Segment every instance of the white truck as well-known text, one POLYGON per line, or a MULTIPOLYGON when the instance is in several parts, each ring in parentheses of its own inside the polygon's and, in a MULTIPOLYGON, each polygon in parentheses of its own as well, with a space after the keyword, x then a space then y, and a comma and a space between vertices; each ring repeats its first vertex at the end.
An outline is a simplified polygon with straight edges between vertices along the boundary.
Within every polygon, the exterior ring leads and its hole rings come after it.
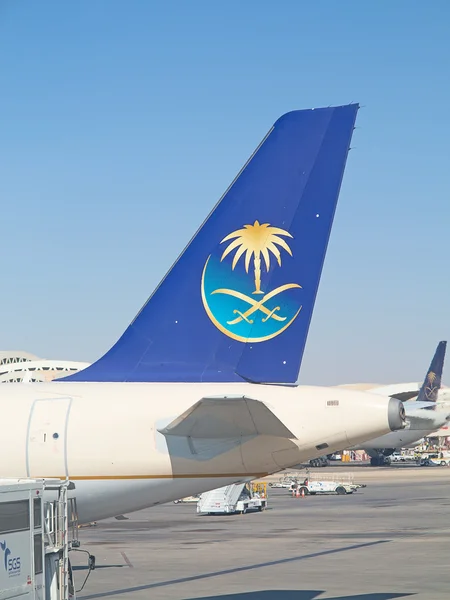
MULTIPOLYGON (((19 597, 31 600, 75 600, 76 596, 69 556, 69 551, 79 546, 77 535, 76 500, 68 497, 68 490, 74 485, 67 481, 27 479, 0 479, 0 600, 5 600, 19 597)), ((89 554, 89 573, 95 566, 95 558, 89 554)))
POLYGON ((292 482, 290 489, 291 493, 300 495, 331 494, 343 495, 352 493, 361 488, 366 487, 366 484, 358 484, 354 482, 352 474, 328 474, 322 478, 319 474, 309 473, 305 478, 292 482))
POLYGON ((402 453, 398 452, 394 452, 394 453, 387 457, 386 458, 386 462, 389 463, 393 463, 406 462, 407 459, 402 453))

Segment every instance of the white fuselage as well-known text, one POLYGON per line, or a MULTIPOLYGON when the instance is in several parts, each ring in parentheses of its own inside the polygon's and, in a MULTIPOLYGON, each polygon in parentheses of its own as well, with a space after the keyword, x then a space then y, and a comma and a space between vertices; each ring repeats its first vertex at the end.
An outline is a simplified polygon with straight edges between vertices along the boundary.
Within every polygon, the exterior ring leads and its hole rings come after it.
POLYGON ((95 383, 54 382, 46 384, 4 384, 0 387, 2 446, 0 457, 0 477, 69 478, 74 482, 80 520, 83 523, 138 510, 246 479, 263 476, 323 454, 356 444, 390 431, 388 416, 389 399, 377 395, 334 388, 302 387, 293 388, 247 384, 95 383), (203 441, 205 452, 189 453, 187 445, 170 440, 158 432, 205 396, 218 396, 226 394, 240 394, 263 402, 293 434, 294 438, 259 435, 252 439, 203 441))

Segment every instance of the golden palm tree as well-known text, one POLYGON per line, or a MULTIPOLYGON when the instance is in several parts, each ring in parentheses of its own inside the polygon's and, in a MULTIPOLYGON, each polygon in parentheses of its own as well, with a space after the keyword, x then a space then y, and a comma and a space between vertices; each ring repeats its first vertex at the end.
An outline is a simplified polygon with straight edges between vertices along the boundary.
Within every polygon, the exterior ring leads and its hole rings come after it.
POLYGON ((226 236, 221 242, 222 243, 233 239, 222 254, 221 261, 231 252, 237 248, 232 264, 233 271, 241 256, 245 253, 245 269, 248 274, 251 257, 254 256, 254 270, 255 290, 252 294, 263 294, 260 288, 261 282, 261 255, 264 259, 267 271, 269 270, 270 264, 270 251, 276 258, 279 266, 281 266, 281 255, 277 245, 284 249, 292 256, 292 252, 286 241, 278 236, 284 236, 293 237, 286 231, 277 227, 273 227, 268 223, 260 224, 256 219, 253 225, 247 224, 241 229, 235 231, 226 236))
POLYGON ((434 372, 430 371, 427 376, 427 379, 430 384, 433 384, 436 378, 436 374, 434 372))

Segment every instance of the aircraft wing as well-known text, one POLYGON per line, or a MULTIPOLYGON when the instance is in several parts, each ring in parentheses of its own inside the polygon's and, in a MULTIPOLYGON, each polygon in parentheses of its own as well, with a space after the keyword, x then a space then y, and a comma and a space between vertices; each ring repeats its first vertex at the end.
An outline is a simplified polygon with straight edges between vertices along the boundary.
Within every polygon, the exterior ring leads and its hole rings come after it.
POLYGON ((157 431, 166 436, 172 436, 202 439, 226 439, 246 437, 252 437, 260 435, 274 436, 289 439, 295 439, 295 435, 287 428, 263 402, 243 396, 223 396, 221 397, 205 397, 197 402, 166 427, 157 431))

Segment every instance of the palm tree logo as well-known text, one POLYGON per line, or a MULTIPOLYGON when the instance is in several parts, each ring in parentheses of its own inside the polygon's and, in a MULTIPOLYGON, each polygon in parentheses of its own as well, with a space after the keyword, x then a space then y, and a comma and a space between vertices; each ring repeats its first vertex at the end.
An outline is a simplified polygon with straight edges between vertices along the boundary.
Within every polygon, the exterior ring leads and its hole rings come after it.
POLYGON ((437 381, 437 374, 432 371, 430 371, 427 376, 427 380, 426 378, 427 383, 426 388, 425 390, 427 399, 433 400, 436 396, 438 388, 437 381))
POLYGON ((292 296, 292 290, 302 288, 298 283, 285 283, 269 291, 261 289, 262 261, 268 273, 271 266, 271 260, 276 259, 278 266, 282 266, 282 250, 293 258, 293 253, 285 238, 293 239, 292 235, 283 229, 256 220, 251 224, 247 224, 227 235, 221 240, 221 244, 228 243, 223 251, 214 258, 221 265, 227 257, 232 257, 231 270, 234 271, 242 257, 245 271, 248 275, 252 261, 254 290, 250 293, 228 287, 217 288, 211 285, 212 281, 217 281, 217 275, 210 280, 208 274, 211 255, 207 258, 202 275, 202 299, 206 312, 216 327, 225 334, 235 340, 246 342, 260 342, 268 340, 280 334, 293 323, 302 309, 298 296, 292 296), (276 300, 289 290, 290 301, 280 303, 276 300), (229 300, 225 302, 212 299, 224 296, 234 300, 230 307, 229 300))
POLYGON ((265 294, 261 289, 261 257, 264 258, 267 273, 270 267, 270 252, 276 257, 279 266, 281 267, 281 254, 277 246, 282 248, 292 257, 292 252, 285 240, 279 236, 284 236, 292 238, 291 234, 280 228, 271 226, 269 223, 260 224, 257 219, 252 225, 248 224, 226 236, 220 243, 233 240, 227 247, 222 254, 221 261, 234 250, 236 250, 232 264, 232 271, 235 268, 240 258, 245 254, 245 267, 246 273, 248 273, 251 259, 253 255, 253 261, 255 289, 251 294, 265 294))

